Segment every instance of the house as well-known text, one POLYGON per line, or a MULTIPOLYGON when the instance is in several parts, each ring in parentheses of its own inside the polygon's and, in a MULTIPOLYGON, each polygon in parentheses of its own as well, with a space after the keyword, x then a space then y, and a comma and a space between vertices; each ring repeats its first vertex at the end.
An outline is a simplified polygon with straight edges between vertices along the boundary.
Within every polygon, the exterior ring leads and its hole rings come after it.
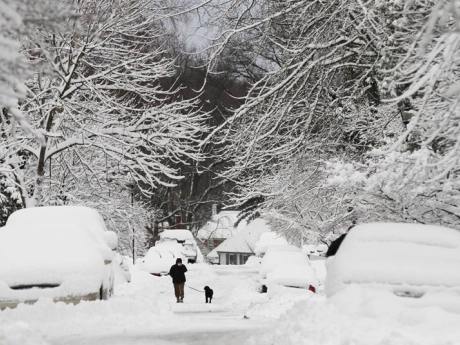
POLYGON ((236 232, 230 237, 226 239, 212 251, 208 255, 208 260, 212 263, 217 263, 223 265, 240 265, 245 264, 248 258, 252 255, 254 255, 255 245, 263 233, 270 231, 270 227, 264 219, 258 218, 249 223, 241 222, 236 229, 236 232))
POLYGON ((253 250, 248 243, 245 237, 241 234, 238 234, 226 240, 220 245, 214 249, 218 256, 218 263, 222 265, 240 265, 245 264, 247 260, 250 256, 254 254, 253 250))

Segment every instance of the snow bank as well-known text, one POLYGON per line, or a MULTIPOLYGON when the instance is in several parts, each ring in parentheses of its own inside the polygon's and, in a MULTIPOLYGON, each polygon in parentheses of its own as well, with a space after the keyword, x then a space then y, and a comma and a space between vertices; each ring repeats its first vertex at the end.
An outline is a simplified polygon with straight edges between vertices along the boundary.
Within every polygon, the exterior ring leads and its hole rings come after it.
POLYGON ((50 345, 40 333, 35 330, 31 329, 29 325, 23 322, 8 322, 0 325, 0 344, 3 345, 50 345))
MULTIPOLYGON (((171 281, 170 277, 155 277, 133 268, 133 283, 119 285, 112 298, 106 301, 82 302, 76 305, 57 303, 44 299, 33 305, 20 305, 16 308, 0 311, 0 335, 2 334, 3 326, 11 322, 22 322, 29 325, 20 331, 26 341, 17 343, 11 342, 5 344, 12 345, 36 345, 87 343, 86 341, 78 342, 72 339, 80 337, 95 338, 107 336, 107 334, 118 335, 128 332, 134 332, 145 333, 161 327, 178 327, 173 324, 169 301, 174 299, 171 281), (40 343, 41 334, 46 336, 47 343, 40 343), (37 339, 37 343, 32 342, 37 339), (30 343, 26 342, 30 339, 30 343)), ((17 336, 21 336, 19 328, 17 336)), ((12 338, 14 334, 7 334, 12 338)))
POLYGON ((384 295, 367 295, 360 288, 353 292, 349 291, 342 296, 337 295, 331 300, 325 300, 323 296, 314 295, 310 298, 298 303, 284 314, 277 323, 270 331, 249 340, 247 344, 256 345, 270 345, 274 344, 293 345, 316 345, 320 344, 335 345, 351 344, 356 345, 456 345, 460 338, 460 315, 449 313, 437 308, 408 308, 400 303, 402 299, 388 293, 384 295))
MULTIPOLYGON (((320 344, 337 345, 349 344, 358 345, 424 345, 457 344, 460 337, 460 315, 451 313, 433 306, 414 306, 409 303, 413 299, 401 299, 386 291, 373 291, 357 286, 353 286, 337 294, 332 299, 326 299, 322 296, 313 293, 307 298, 298 297, 297 302, 292 294, 286 301, 289 305, 296 302, 292 309, 285 310, 280 303, 280 307, 284 310, 279 321, 270 331, 249 340, 248 344, 257 345, 281 344, 286 345, 316 345, 320 344)), ((271 312, 267 309, 270 304, 276 316, 275 301, 280 302, 284 294, 277 292, 273 300, 252 309, 249 315, 259 317, 271 312)))
POLYGON ((290 310, 295 305, 301 301, 306 301, 313 297, 313 293, 307 290, 301 289, 294 289, 278 285, 274 285, 269 288, 267 293, 259 294, 258 298, 253 297, 253 300, 245 314, 247 316, 251 318, 262 319, 278 319, 290 310))
POLYGON ((418 294, 446 290, 460 291, 460 232, 455 230, 441 227, 415 224, 375 223, 361 225, 352 229, 345 239, 335 257, 328 259, 328 274, 326 284, 326 292, 329 296, 343 289, 346 285, 353 284, 367 285, 376 288, 383 288, 395 291, 404 291, 409 290, 418 294))

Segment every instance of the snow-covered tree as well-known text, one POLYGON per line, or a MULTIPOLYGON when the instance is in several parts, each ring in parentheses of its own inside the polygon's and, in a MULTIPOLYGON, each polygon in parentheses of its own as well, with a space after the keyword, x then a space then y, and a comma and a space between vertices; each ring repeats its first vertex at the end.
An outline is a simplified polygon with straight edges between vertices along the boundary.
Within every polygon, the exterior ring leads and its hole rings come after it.
POLYGON ((355 165, 355 170, 364 173, 364 178, 356 184, 351 184, 345 179, 342 186, 349 191, 354 186, 354 193, 359 195, 362 204, 378 219, 396 219, 414 222, 443 224, 458 228, 460 217, 460 167, 459 94, 458 89, 460 36, 458 32, 460 8, 458 1, 417 1, 406 3, 388 1, 385 7, 392 19, 391 34, 383 59, 382 65, 387 64, 387 69, 382 70, 382 88, 387 94, 387 103, 397 105, 396 117, 388 120, 386 129, 382 127, 381 135, 387 139, 381 146, 370 152, 364 161, 355 165), (389 128, 402 119, 407 126, 395 131, 389 128))
POLYGON ((85 0, 75 4, 75 13, 60 25, 51 27, 42 22, 35 23, 35 29, 23 43, 28 57, 36 72, 27 83, 30 92, 21 109, 29 116, 32 126, 44 136, 44 143, 26 135, 18 150, 26 154, 25 185, 21 190, 28 205, 43 203, 45 183, 53 180, 46 175, 53 172, 55 162, 59 162, 63 170, 69 169, 68 159, 77 161, 86 168, 88 174, 101 174, 100 169, 96 169, 97 163, 92 161, 95 155, 121 167, 118 172, 134 182, 141 192, 150 192, 150 188, 182 178, 177 173, 179 164, 200 159, 199 144, 200 136, 205 129, 203 122, 206 116, 198 108, 194 100, 184 100, 177 96, 178 86, 165 90, 162 83, 173 78, 175 74, 174 65, 164 48, 164 33, 155 15, 155 2, 146 0, 113 1, 103 0, 85 0))
POLYGON ((0 108, 3 110, 0 113, 0 119, 2 122, 6 121, 6 112, 20 123, 24 123, 24 119, 18 108, 18 100, 25 96, 25 87, 23 83, 25 75, 25 59, 20 53, 20 46, 18 38, 19 29, 22 24, 22 19, 17 10, 17 1, 1 0, 0 3, 0 92, 0 108))
POLYGON ((15 172, 21 166, 21 155, 16 152, 15 148, 19 146, 21 139, 14 135, 19 126, 30 134, 33 134, 28 123, 23 114, 19 109, 19 100, 25 96, 26 90, 24 83, 27 68, 25 58, 21 55, 19 39, 22 26, 22 18, 18 12, 21 1, 0 0, 0 7, 0 226, 4 223, 11 212, 24 205, 18 187, 21 182, 15 172))
POLYGON ((232 196, 234 202, 243 206, 247 200, 254 200, 263 208, 270 208, 288 228, 334 230, 338 219, 345 223, 354 220, 398 220, 437 223, 457 226, 459 213, 458 196, 458 137, 458 10, 458 1, 300 1, 266 1, 262 17, 249 16, 222 35, 224 45, 241 32, 256 29, 273 48, 279 65, 254 84, 245 102, 225 124, 214 132, 228 145, 226 155, 234 164, 226 176, 239 183, 239 190, 232 196), (322 220, 311 218, 311 214, 321 214, 322 220))
POLYGON ((310 156, 310 161, 318 163, 330 154, 348 154, 348 142, 359 141, 363 151, 368 143, 358 138, 352 126, 359 122, 350 114, 355 111, 362 111, 369 119, 372 115, 371 107, 379 101, 375 86, 374 66, 379 57, 378 42, 366 32, 366 25, 372 28, 372 23, 358 2, 338 1, 325 2, 315 1, 267 1, 263 9, 263 18, 252 15, 249 19, 244 15, 240 21, 242 26, 224 33, 223 44, 227 44, 239 31, 256 30, 267 43, 279 66, 273 68, 261 79, 254 83, 245 102, 223 126, 215 131, 222 138, 222 142, 229 142, 231 147, 225 149, 228 158, 234 163, 227 176, 236 181, 243 187, 260 185, 259 180, 266 180, 267 175, 276 176, 287 165, 294 166, 293 162, 304 156, 310 156))

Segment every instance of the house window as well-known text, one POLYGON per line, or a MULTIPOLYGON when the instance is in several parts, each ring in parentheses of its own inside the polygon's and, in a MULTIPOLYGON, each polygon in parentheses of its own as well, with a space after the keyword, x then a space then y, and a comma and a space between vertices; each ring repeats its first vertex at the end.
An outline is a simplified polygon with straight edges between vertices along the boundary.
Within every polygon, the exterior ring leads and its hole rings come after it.
POLYGON ((246 254, 240 254, 240 264, 245 264, 247 261, 250 255, 246 254))
POLYGON ((228 253, 227 256, 227 264, 232 265, 237 265, 237 254, 228 253))

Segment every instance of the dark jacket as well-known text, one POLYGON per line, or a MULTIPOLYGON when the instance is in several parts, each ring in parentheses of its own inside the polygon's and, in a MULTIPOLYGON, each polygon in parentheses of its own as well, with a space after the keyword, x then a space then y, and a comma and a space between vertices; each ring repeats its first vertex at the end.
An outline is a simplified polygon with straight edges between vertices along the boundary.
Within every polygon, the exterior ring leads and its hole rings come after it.
POLYGON ((181 266, 180 266, 176 264, 172 266, 171 267, 169 273, 169 274, 172 278, 174 284, 183 283, 186 281, 185 274, 186 271, 187 273, 187 269, 186 266, 182 264, 181 266))

